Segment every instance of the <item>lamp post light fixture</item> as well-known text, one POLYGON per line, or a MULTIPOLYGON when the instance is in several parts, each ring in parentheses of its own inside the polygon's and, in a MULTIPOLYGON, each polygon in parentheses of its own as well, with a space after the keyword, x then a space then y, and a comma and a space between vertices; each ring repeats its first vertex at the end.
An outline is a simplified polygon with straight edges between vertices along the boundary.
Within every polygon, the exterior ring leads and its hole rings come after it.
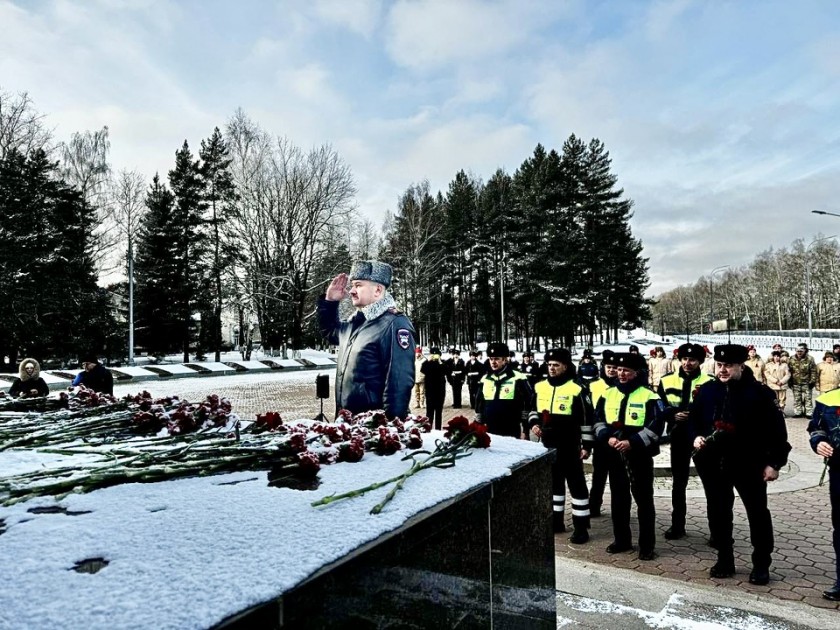
POLYGON ((827 211, 815 210, 810 211, 815 214, 822 215, 826 215, 831 216, 840 217, 840 214, 832 212, 827 211))
POLYGON ((714 283, 714 275, 722 270, 729 269, 731 265, 724 265, 715 268, 711 271, 710 276, 710 333, 714 332, 713 328, 712 328, 714 320, 714 295, 713 291, 714 283))

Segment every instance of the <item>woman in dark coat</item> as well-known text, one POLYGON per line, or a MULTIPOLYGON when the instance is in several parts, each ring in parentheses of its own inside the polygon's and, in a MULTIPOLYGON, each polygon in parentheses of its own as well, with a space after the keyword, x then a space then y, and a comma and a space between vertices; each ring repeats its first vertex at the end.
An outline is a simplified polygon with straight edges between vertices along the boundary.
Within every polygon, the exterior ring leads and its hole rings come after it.
POLYGON ((49 393, 49 388, 44 379, 40 377, 40 368, 39 364, 35 359, 27 358, 20 363, 19 370, 19 376, 14 380, 8 394, 13 397, 32 397, 47 396, 49 393))

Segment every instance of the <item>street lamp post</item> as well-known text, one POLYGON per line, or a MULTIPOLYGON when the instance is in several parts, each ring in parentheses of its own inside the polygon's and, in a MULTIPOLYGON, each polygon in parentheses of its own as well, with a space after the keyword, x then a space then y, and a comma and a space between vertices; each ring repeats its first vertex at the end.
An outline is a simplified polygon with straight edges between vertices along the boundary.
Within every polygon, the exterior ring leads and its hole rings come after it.
MULTIPOLYGON (((806 289, 807 293, 808 335, 809 342, 808 343, 809 349, 812 345, 812 296, 811 283, 810 260, 810 251, 813 246, 818 243, 836 237, 836 234, 831 236, 821 237, 813 240, 805 250, 806 289)), ((834 214, 832 213, 818 211, 812 211, 818 214, 834 214)))

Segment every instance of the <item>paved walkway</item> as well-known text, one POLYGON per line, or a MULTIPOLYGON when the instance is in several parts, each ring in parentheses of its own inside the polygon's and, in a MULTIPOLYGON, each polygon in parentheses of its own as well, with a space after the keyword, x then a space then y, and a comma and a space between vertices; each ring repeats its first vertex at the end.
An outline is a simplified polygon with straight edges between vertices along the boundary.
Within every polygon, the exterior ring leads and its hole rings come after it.
MULTIPOLYGON (((707 546, 708 533, 702 489, 696 480, 690 484, 688 503, 687 538, 669 542, 661 535, 670 525, 670 496, 667 480, 657 480, 656 502, 658 530, 657 559, 647 562, 639 561, 635 553, 609 555, 604 550, 612 540, 608 488, 603 517, 592 519, 591 541, 583 546, 570 545, 567 534, 556 535, 555 548, 558 561, 571 560, 578 566, 593 565, 633 570, 638 573, 678 580, 690 586, 715 587, 728 594, 735 591, 752 597, 771 596, 777 600, 799 602, 819 608, 840 609, 840 604, 822 599, 821 592, 834 583, 834 569, 828 488, 817 486, 823 463, 808 447, 805 419, 788 419, 789 439, 793 447, 790 466, 781 471, 780 479, 770 485, 769 504, 774 523, 776 547, 769 586, 755 586, 748 583, 751 550, 746 516, 740 501, 735 501, 735 530, 736 576, 728 579, 712 579, 707 573, 716 560, 715 550, 707 546)), ((318 402, 314 396, 316 371, 306 373, 249 375, 201 379, 185 379, 117 386, 115 393, 119 395, 147 389, 154 395, 178 394, 189 401, 198 401, 211 392, 231 398, 235 410, 243 418, 268 410, 278 411, 286 418, 314 417, 318 412, 318 402)), ((471 418, 465 387, 466 409, 454 410, 448 397, 444 410, 444 421, 462 413, 471 418)), ((329 415, 335 404, 325 399, 325 411, 329 415)), ((324 370, 330 377, 332 386, 334 371, 324 370)))

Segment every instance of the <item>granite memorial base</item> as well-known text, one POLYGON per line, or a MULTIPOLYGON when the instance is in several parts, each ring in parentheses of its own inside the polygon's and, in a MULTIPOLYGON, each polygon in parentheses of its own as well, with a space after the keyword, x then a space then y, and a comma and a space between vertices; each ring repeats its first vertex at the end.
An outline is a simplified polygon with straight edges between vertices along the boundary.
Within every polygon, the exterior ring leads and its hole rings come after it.
MULTIPOLYGON (((493 628, 552 629, 556 627, 554 540, 552 528, 551 467, 555 451, 550 451, 512 469, 509 476, 490 482, 414 516, 400 528, 382 536, 324 568, 282 596, 225 620, 216 627, 230 630, 261 628, 493 628)), ((411 483, 423 483, 418 477, 411 483)), ((276 561, 294 562, 284 558, 276 561)))

